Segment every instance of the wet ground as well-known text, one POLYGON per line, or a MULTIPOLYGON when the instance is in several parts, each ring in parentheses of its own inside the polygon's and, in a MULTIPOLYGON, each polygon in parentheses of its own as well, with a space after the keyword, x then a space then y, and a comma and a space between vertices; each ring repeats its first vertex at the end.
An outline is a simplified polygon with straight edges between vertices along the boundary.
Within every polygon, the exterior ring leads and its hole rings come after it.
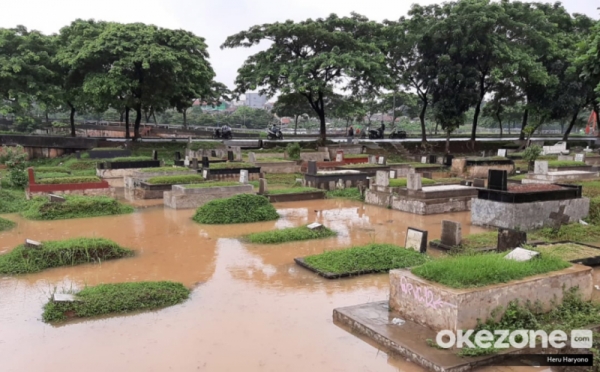
MULTIPOLYGON (((439 238, 442 218, 462 222, 463 235, 485 231, 481 228, 469 226, 469 212, 428 216, 419 216, 349 201, 333 200, 275 204, 283 218, 274 222, 221 226, 199 225, 190 220, 194 210, 174 210, 148 206, 130 215, 47 222, 25 221, 16 216, 7 216, 18 223, 18 228, 0 234, 0 253, 4 253, 28 239, 41 241, 80 237, 105 237, 136 251, 136 257, 89 265, 53 269, 30 275, 0 278, 0 371, 129 371, 420 371, 424 370, 398 357, 391 356, 333 324, 332 313, 334 308, 387 299, 389 290, 387 274, 371 275, 339 280, 325 280, 295 265, 292 258, 370 242, 404 244, 407 226, 428 230, 430 240, 439 238), (153 312, 72 322, 56 327, 41 322, 42 307, 54 289, 80 288, 85 285, 143 280, 164 280, 179 281, 194 289, 190 300, 180 305, 153 312), (243 244, 236 238, 247 233, 301 225, 317 221, 339 232, 339 236, 331 239, 269 246, 243 244)), ((544 368, 490 368, 485 371, 540 371, 544 368)))

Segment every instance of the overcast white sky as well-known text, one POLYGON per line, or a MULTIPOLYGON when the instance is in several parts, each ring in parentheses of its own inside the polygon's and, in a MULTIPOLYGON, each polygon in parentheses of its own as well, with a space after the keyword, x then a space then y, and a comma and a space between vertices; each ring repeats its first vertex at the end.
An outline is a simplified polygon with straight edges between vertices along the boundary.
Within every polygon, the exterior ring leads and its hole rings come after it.
MULTIPOLYGON (((78 18, 111 21, 126 23, 142 22, 168 28, 189 30, 205 38, 209 47, 210 59, 219 80, 233 89, 237 70, 248 56, 260 49, 254 48, 226 49, 221 51, 220 46, 228 36, 257 24, 269 23, 291 19, 297 21, 309 18, 325 17, 331 13, 336 13, 341 16, 348 15, 353 11, 375 20, 396 19, 406 14, 412 3, 429 4, 443 2, 431 0, 269 0, 97 0, 0 0, 0 27, 12 27, 22 25, 48 34, 58 32, 60 28, 78 18)), ((600 0, 566 0, 562 2, 570 13, 583 13, 598 20, 600 0)))

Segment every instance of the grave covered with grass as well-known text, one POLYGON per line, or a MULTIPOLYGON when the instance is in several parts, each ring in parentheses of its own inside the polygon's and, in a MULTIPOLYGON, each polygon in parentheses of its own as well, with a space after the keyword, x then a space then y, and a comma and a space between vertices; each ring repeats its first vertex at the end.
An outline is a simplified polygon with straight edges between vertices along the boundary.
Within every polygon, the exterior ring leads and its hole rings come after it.
POLYGON ((389 244, 368 244, 370 245, 353 247, 347 249, 328 251, 318 255, 308 256, 303 258, 304 262, 313 269, 322 273, 344 275, 356 275, 369 273, 386 272, 393 269, 406 268, 422 264, 428 261, 429 257, 414 250, 401 247, 389 244))
MULTIPOLYGON (((397 178, 395 179, 389 179, 389 186, 392 187, 406 187, 407 185, 407 178, 397 178)), ((422 178, 421 181, 423 186, 428 185, 433 185, 437 183, 433 180, 426 178, 422 178)))
POLYGON ((584 162, 575 161, 563 160, 552 160, 548 161, 548 167, 551 168, 572 167, 584 167, 588 165, 584 162))
POLYGON ((201 183, 189 184, 184 185, 185 188, 189 188, 193 189, 200 188, 221 187, 232 186, 238 186, 242 185, 241 183, 232 181, 205 181, 201 183))
POLYGON ((337 235, 335 232, 324 226, 320 228, 312 230, 306 226, 300 226, 302 227, 287 228, 279 230, 254 233, 245 236, 243 239, 251 243, 260 244, 276 244, 295 241, 300 241, 332 237, 337 235))
POLYGON ((224 162, 220 163, 210 163, 209 165, 209 169, 213 170, 226 169, 241 169, 258 168, 255 164, 243 162, 224 162))
POLYGON ((552 255, 560 258, 566 261, 570 261, 586 259, 600 256, 600 249, 573 243, 560 243, 556 244, 551 244, 539 245, 529 249, 537 251, 544 255, 552 255))
POLYGON ((71 184, 94 183, 98 183, 102 181, 99 177, 95 176, 78 176, 74 177, 65 177, 43 178, 36 181, 39 184, 47 185, 54 184, 71 184))
POLYGON ((99 238, 76 238, 67 240, 43 242, 40 248, 30 248, 23 245, 18 246, 10 252, 0 256, 0 274, 9 274, 13 275, 38 272, 50 268, 64 266, 72 266, 87 263, 99 263, 108 260, 132 256, 134 252, 122 247, 110 240, 99 238))
POLYGON ((203 177, 199 175, 175 175, 173 176, 159 176, 150 178, 146 182, 153 185, 170 184, 176 185, 179 184, 194 184, 201 183, 205 181, 203 177))
POLYGON ((555 256, 547 255, 521 262, 504 258, 509 252, 496 253, 470 254, 446 257, 428 262, 412 269, 412 273, 424 279, 439 283, 452 288, 467 288, 480 287, 522 279, 527 277, 568 268, 571 264, 555 256))
POLYGON ((290 187, 292 188, 288 188, 272 189, 267 191, 266 194, 271 195, 282 195, 287 194, 304 193, 319 192, 323 192, 323 190, 311 187, 290 187))
POLYGON ((8 230, 16 226, 16 223, 12 221, 2 218, 0 218, 0 232, 8 230))
POLYGON ((22 211, 26 209, 28 205, 25 194, 23 190, 0 189, 0 214, 9 213, 17 213, 22 211))
POLYGON ((193 218, 194 221, 204 224, 226 224, 247 223, 276 220, 279 216, 275 208, 272 206, 267 198, 263 196, 250 194, 240 194, 229 198, 217 199, 213 200, 198 208, 193 218))
POLYGON ((43 321, 48 323, 66 321, 68 317, 85 318, 111 314, 122 314, 137 311, 143 311, 154 310, 178 304, 189 298, 190 290, 180 283, 163 281, 159 282, 140 282, 108 284, 103 284, 91 287, 87 287, 76 294, 77 301, 71 302, 56 302, 51 300, 44 306, 43 321))
POLYGON ((140 169, 140 172, 145 173, 166 172, 166 173, 173 172, 180 172, 189 171, 190 169, 186 167, 180 167, 170 166, 172 167, 164 166, 166 167, 145 168, 140 169))
POLYGON ((84 196, 73 195, 69 196, 65 196, 65 202, 60 203, 56 202, 52 202, 46 197, 37 197, 28 202, 28 206, 22 213, 23 217, 33 220, 55 220, 81 218, 103 216, 124 214, 133 212, 134 208, 128 205, 123 204, 112 198, 101 196, 84 196))
POLYGON ((349 188, 332 190, 326 192, 326 197, 329 199, 335 199, 333 198, 342 199, 346 199, 358 201, 364 201, 364 196, 360 194, 360 190, 356 187, 349 188))

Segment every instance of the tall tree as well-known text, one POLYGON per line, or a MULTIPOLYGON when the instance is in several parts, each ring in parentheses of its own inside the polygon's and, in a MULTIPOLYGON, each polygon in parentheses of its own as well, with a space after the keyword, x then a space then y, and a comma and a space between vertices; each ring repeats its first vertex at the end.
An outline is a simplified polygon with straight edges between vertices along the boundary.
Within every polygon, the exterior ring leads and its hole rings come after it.
POLYGON ((221 48, 250 47, 264 41, 272 42, 268 48, 249 57, 238 71, 236 82, 238 95, 256 89, 261 93, 271 97, 279 91, 283 94, 298 93, 304 96, 320 120, 320 138, 323 143, 326 139, 325 104, 327 96, 332 96, 334 87, 348 89, 353 85, 367 81, 377 84, 385 79, 381 63, 383 59, 376 46, 371 41, 377 28, 377 23, 357 14, 353 13, 351 17, 339 17, 333 14, 324 19, 310 19, 300 22, 287 21, 283 23, 278 23, 258 25, 227 38, 221 48))
POLYGON ((314 111, 307 101, 306 97, 298 93, 291 93, 289 94, 279 96, 273 107, 273 112, 279 117, 290 117, 294 118, 294 135, 297 135, 298 118, 303 115, 309 115, 314 112, 314 111))

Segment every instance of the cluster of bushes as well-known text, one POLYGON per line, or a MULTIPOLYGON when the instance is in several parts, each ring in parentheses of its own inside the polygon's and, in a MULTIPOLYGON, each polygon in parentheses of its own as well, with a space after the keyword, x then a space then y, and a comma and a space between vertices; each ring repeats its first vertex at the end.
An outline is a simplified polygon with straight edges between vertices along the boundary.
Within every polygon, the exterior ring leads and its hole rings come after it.
POLYGON ((198 208, 193 218, 194 221, 204 224, 228 224, 247 223, 276 220, 279 216, 275 208, 271 205, 266 197, 252 194, 240 194, 233 197, 213 200, 198 208))
POLYGON ((353 200, 360 201, 364 201, 364 196, 360 194, 360 190, 356 187, 352 188, 348 188, 327 191, 326 196, 328 198, 337 198, 353 200))
POLYGON ((0 214, 9 213, 16 213, 21 212, 27 208, 28 204, 25 195, 24 191, 18 190, 0 189, 0 214))
POLYGON ((44 197, 38 197, 30 201, 22 214, 26 218, 34 220, 54 220, 79 218, 125 214, 133 212, 133 207, 123 204, 112 198, 101 196, 79 196, 73 195, 71 196, 65 196, 66 202, 60 203, 50 202, 48 198, 44 197))
POLYGON ((204 178, 199 175, 179 175, 175 176, 159 176, 150 178, 146 182, 150 184, 156 185, 167 184, 175 184, 173 185, 181 184, 193 184, 205 182, 204 178))

